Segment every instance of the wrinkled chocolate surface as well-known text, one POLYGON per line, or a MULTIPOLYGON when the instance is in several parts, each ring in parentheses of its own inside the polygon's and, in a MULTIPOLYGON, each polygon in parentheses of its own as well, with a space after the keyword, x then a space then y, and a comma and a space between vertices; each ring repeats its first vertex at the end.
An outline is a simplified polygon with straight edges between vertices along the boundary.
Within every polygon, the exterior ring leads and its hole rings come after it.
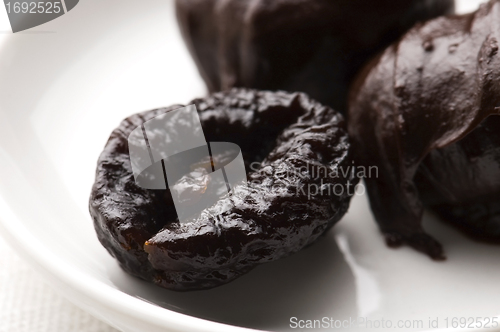
POLYGON ((389 244, 395 246, 406 243, 436 259, 444 258, 443 247, 422 228, 421 221, 424 205, 434 207, 442 216, 478 237, 495 237, 500 240, 499 208, 494 203, 500 191, 500 128, 498 115, 500 107, 500 58, 498 52, 500 36, 500 1, 491 1, 469 15, 442 17, 414 27, 400 40, 367 65, 353 86, 350 97, 349 127, 357 157, 362 164, 375 165, 380 169, 378 178, 366 179, 371 206, 377 221, 389 244))
POLYGON ((454 0, 231 0, 176 0, 178 20, 185 40, 202 76, 211 92, 236 87, 245 87, 269 90, 301 91, 341 112, 346 110, 347 91, 353 77, 369 58, 383 49, 418 22, 452 12, 454 7, 454 0))
POLYGON ((127 137, 134 129, 156 116, 180 107, 176 106, 140 113, 125 119, 111 135, 98 161, 95 183, 92 189, 89 208, 99 240, 128 273, 169 289, 178 290, 206 289, 232 281, 257 265, 275 260, 295 252, 312 243, 339 220, 346 212, 357 181, 352 172, 334 172, 339 169, 346 169, 353 164, 345 122, 339 113, 310 99, 304 93, 262 92, 245 89, 233 89, 227 92, 214 94, 206 98, 194 100, 207 141, 232 142, 240 146, 246 165, 248 186, 235 186, 231 192, 190 222, 180 224, 169 190, 150 190, 139 187, 135 182, 130 163, 127 137), (338 176, 325 176, 326 172, 338 176), (231 202, 232 208, 224 209, 231 202))

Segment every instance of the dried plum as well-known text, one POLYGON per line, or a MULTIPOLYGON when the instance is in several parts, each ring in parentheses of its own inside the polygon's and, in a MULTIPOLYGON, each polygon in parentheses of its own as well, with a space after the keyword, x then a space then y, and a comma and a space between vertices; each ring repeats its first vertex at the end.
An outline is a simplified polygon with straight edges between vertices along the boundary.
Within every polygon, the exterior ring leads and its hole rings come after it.
POLYGON ((406 243, 436 259, 445 258, 442 245, 422 229, 421 220, 424 206, 431 207, 449 221, 477 237, 500 240, 500 210, 496 199, 500 191, 500 123, 498 118, 500 103, 500 58, 498 53, 500 1, 495 0, 484 5, 477 11, 467 15, 442 17, 417 26, 370 63, 359 76, 351 91, 349 129, 357 157, 361 164, 379 166, 379 178, 366 179, 371 206, 377 221, 389 244, 395 246, 406 243))
POLYGON ((237 144, 241 149, 246 165, 248 184, 234 187, 231 194, 224 197, 189 223, 179 223, 169 190, 143 189, 135 183, 131 168, 127 138, 132 131, 150 119, 180 107, 180 105, 140 113, 125 119, 111 135, 99 159, 90 199, 90 211, 99 240, 127 272, 166 288, 176 290, 206 289, 226 283, 242 275, 257 265, 275 260, 295 252, 312 243, 343 216, 347 209, 357 180, 353 172, 339 172, 340 168, 352 166, 350 146, 343 118, 339 113, 312 100, 302 93, 265 92, 243 89, 233 89, 227 92, 216 93, 206 98, 194 100, 207 141, 225 141, 237 144), (216 214, 230 199, 234 207, 225 212, 216 214))

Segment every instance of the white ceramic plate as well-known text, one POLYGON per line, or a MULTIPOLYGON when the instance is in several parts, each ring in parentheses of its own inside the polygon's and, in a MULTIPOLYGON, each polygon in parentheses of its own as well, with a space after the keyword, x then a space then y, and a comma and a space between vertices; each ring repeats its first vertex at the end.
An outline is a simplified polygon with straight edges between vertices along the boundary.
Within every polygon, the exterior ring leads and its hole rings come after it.
MULTIPOLYGON (((277 331, 297 330, 295 322, 327 318, 341 321, 365 317, 366 325, 347 327, 343 330, 381 331, 390 324, 394 330, 431 330, 438 318, 439 328, 456 325, 454 319, 491 319, 500 313, 500 263, 500 247, 475 243, 426 214, 424 226, 444 244, 449 258, 446 262, 436 263, 408 248, 392 250, 385 247, 371 216, 364 196, 356 197, 347 216, 325 237, 315 245, 286 259, 259 267, 232 283, 209 291, 177 293, 161 289, 126 275, 97 241, 87 209, 88 196, 93 180, 96 160, 109 134, 126 115, 154 107, 186 102, 205 93, 203 85, 184 47, 177 30, 171 2, 164 0, 135 1, 131 0, 85 0, 69 13, 56 20, 26 32, 3 36, 0 53, 0 230, 7 241, 24 257, 41 271, 53 285, 72 301, 99 318, 124 331, 242 331, 249 328, 277 331), (401 323, 409 328, 397 328, 401 323)), ((472 8, 470 0, 461 3, 472 8)))

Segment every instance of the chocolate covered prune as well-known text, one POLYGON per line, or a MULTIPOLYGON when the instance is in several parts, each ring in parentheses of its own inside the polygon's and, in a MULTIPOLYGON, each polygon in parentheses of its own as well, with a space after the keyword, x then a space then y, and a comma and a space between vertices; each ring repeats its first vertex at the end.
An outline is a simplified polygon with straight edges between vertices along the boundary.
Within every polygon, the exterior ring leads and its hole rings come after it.
MULTIPOLYGON (((247 183, 233 187, 231 192, 187 222, 179 222, 170 191, 141 188, 135 181, 129 155, 128 138, 132 131, 154 118, 167 112, 172 112, 182 106, 158 109, 134 115, 126 119, 114 130, 99 159, 90 199, 90 211, 99 240, 127 272, 166 288, 176 290, 206 289, 229 282, 247 272, 257 265, 275 260, 295 252, 312 243, 341 218, 347 210, 357 181, 353 172, 339 170, 343 168, 348 170, 352 163, 350 145, 343 117, 332 109, 321 105, 301 93, 265 92, 243 89, 234 89, 191 102, 197 107, 201 125, 207 141, 221 141, 235 143, 241 148, 247 175, 247 183)), ((158 131, 156 139, 161 138, 162 133, 158 131)))
POLYGON ((379 178, 366 179, 371 206, 377 221, 389 244, 395 246, 406 243, 436 259, 444 258, 443 247, 422 228, 421 221, 424 205, 433 208, 448 220, 477 237, 500 239, 500 215, 496 199, 500 190, 500 121, 498 117, 500 104, 500 59, 498 51, 500 12, 500 1, 495 0, 481 6, 479 10, 467 15, 442 17, 414 27, 399 41, 373 60, 361 73, 351 91, 349 131, 360 163, 379 167, 379 178))
POLYGON ((303 91, 322 103, 342 112, 346 110, 347 91, 353 77, 369 58, 385 48, 418 22, 453 12, 454 0, 261 0, 176 0, 178 20, 186 43, 210 92, 224 90, 233 87, 244 87, 271 90, 303 91))

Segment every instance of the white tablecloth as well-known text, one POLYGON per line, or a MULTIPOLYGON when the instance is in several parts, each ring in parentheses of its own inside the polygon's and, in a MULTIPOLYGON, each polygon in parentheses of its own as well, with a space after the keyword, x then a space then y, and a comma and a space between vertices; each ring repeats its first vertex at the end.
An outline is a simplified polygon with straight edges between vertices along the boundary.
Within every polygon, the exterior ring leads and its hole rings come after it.
POLYGON ((44 282, 37 272, 20 259, 14 251, 0 238, 0 332, 116 332, 117 330, 98 320, 80 309, 64 298, 44 282))

